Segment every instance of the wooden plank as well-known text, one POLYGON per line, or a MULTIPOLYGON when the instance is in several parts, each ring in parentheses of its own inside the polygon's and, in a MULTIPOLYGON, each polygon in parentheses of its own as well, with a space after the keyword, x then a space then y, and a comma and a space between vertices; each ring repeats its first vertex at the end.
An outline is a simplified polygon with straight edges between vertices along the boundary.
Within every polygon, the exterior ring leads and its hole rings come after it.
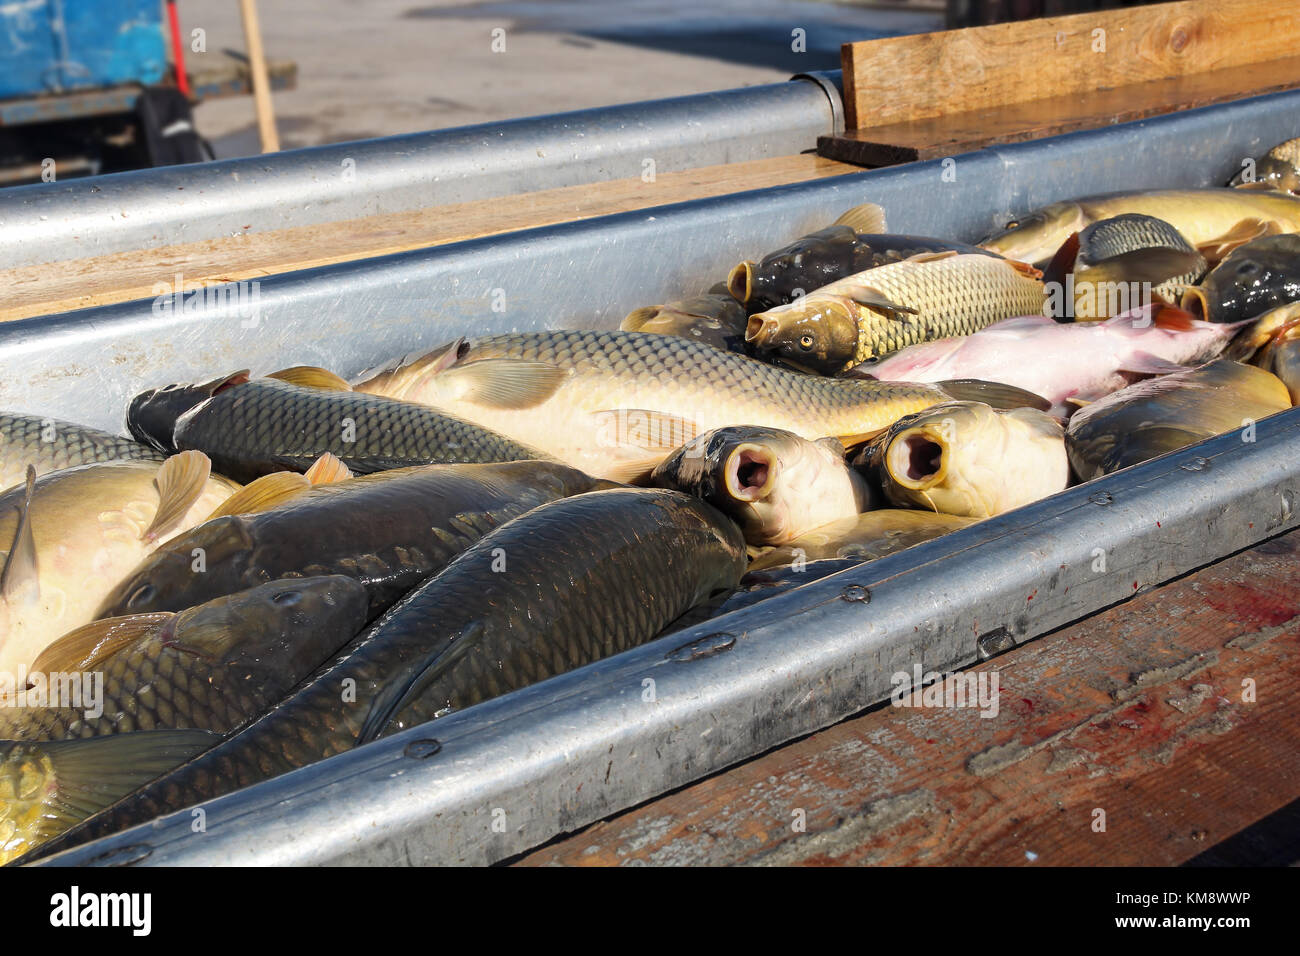
POLYGON ((839 135, 819 137, 818 151, 822 156, 863 166, 876 167, 918 160, 946 157, 998 143, 1011 143, 1126 122, 1160 114, 1230 101, 1238 98, 1300 87, 1300 56, 1188 75, 1077 95, 1050 97, 1034 101, 1032 110, 1016 104, 846 131, 839 135))
POLYGON ((1274 0, 1184 0, 1177 2, 845 44, 842 55, 847 127, 890 124, 1027 102, 1051 96, 1065 96, 1294 56, 1298 34, 1294 8, 1274 0))
POLYGON ((187 284, 210 285, 440 245, 467 239, 736 192, 859 172, 857 168, 810 154, 800 154, 661 174, 651 183, 638 178, 595 183, 350 220, 227 237, 159 248, 133 251, 0 271, 0 285, 7 293, 0 305, 0 322, 152 297, 157 283, 172 283, 179 273, 187 284))
POLYGON ((1300 531, 1267 542, 983 664, 975 671, 999 675, 999 712, 990 720, 973 708, 908 709, 885 705, 546 846, 522 858, 520 864, 796 864, 1165 865, 1182 864, 1300 796, 1300 720, 1291 693, 1300 677, 1300 531), (1094 826, 1103 810, 1105 831, 1094 826))

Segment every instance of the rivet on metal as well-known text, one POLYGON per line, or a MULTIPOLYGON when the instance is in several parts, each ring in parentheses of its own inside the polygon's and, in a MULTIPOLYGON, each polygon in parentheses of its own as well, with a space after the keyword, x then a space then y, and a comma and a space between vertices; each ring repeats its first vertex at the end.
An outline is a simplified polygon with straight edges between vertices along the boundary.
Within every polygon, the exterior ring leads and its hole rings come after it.
POLYGON ((1104 506, 1113 503, 1113 496, 1108 492, 1096 492, 1088 497, 1088 502, 1104 506))
POLYGON ((1210 462, 1204 457, 1197 456, 1183 463, 1179 467, 1183 470, 1193 472, 1208 470, 1210 466, 1210 462))
POLYGON ((869 602, 870 598, 870 593, 868 589, 860 585, 849 585, 844 588, 841 594, 841 598, 846 601, 853 602, 869 602))
POLYGON ((90 865, 107 866, 129 866, 143 861, 152 854, 152 847, 146 844, 133 844, 110 850, 93 858, 89 861, 90 865))
POLYGON ((676 661, 689 661, 707 657, 729 650, 735 645, 736 639, 734 635, 724 632, 718 632, 701 638, 678 647, 665 655, 666 659, 676 661))
POLYGON ((998 654, 1011 649, 1016 646, 1015 641, 1005 625, 981 635, 977 640, 977 652, 981 660, 986 660, 998 654))
POLYGON ((404 748, 404 756, 416 759, 425 759, 438 753, 441 749, 441 743, 435 739, 428 738, 413 741, 404 748))

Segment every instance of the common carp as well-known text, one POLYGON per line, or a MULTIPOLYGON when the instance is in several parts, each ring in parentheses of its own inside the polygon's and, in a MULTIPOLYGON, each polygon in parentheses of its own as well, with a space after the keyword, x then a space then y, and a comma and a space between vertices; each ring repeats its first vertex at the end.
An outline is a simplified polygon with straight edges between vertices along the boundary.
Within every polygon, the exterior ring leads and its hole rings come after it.
POLYGON ((1182 307, 1198 317, 1209 321, 1230 323, 1255 318, 1278 306, 1300 300, 1300 235, 1286 234, 1260 238, 1237 248, 1205 276, 1199 285, 1185 289, 1181 303, 1182 307))
POLYGON ((142 559, 177 535, 199 524, 239 489, 237 484, 211 473, 209 460, 199 452, 188 452, 160 462, 140 460, 93 463, 50 473, 37 479, 32 469, 28 482, 0 494, 0 541, 7 552, 0 584, 0 672, 12 673, 30 664, 48 644, 72 629, 93 620, 95 607, 142 559))
POLYGON ((664 304, 637 309, 627 315, 619 327, 624 331, 673 335, 712 346, 725 351, 746 354, 745 335, 747 315, 743 305, 728 292, 710 293, 664 304))
POLYGON ((173 390, 151 390, 132 401, 131 414, 139 432, 147 430, 155 445, 171 450, 200 450, 210 457, 217 472, 245 482, 282 469, 303 471, 322 454, 332 453, 356 474, 429 463, 490 462, 538 459, 546 456, 485 429, 438 412, 423 405, 352 392, 346 387, 309 387, 269 377, 250 380, 241 372, 205 386, 180 386, 184 393, 202 401, 180 412, 173 390), (177 414, 168 428, 169 414, 177 414))
POLYGON ((922 507, 946 514, 978 518, 996 515, 1063 490, 1070 481, 1062 424, 1042 411, 1027 408, 999 411, 981 403, 952 401, 903 418, 869 445, 862 462, 878 474, 886 497, 900 507, 922 507))
POLYGON ((712 594, 733 589, 745 567, 745 545, 736 526, 705 503, 677 492, 653 489, 612 489, 548 503, 513 520, 482 539, 390 611, 331 666, 271 712, 175 772, 132 795, 45 848, 49 853, 254 783, 641 644, 712 594))
POLYGON ((795 566, 794 575, 802 573, 800 566, 806 563, 809 569, 818 570, 824 567, 829 571, 842 569, 827 562, 850 561, 858 563, 877 559, 974 523, 974 518, 917 510, 882 508, 856 516, 837 520, 808 532, 783 545, 760 554, 751 564, 745 580, 759 581, 758 572, 767 572, 773 569, 795 566))
POLYGON ((176 611, 279 578, 341 574, 360 580, 370 593, 370 614, 379 614, 488 531, 531 508, 554 499, 592 490, 598 483, 581 472, 557 463, 529 461, 492 464, 433 465, 392 470, 308 489, 285 504, 253 515, 232 515, 213 519, 170 542, 121 578, 105 595, 95 615, 100 618, 156 611, 176 611), (203 556, 201 573, 195 569, 196 555, 203 556))
POLYGON ((784 370, 678 337, 629 332, 561 330, 503 335, 455 343, 355 385, 359 391, 428 404, 529 445, 596 476, 624 481, 643 479, 667 456, 697 434, 739 423, 780 428, 808 438, 836 437, 850 441, 878 432, 903 415, 954 396, 947 386, 839 381, 784 370))
POLYGON ((855 516, 871 506, 871 492, 865 480, 846 463, 844 446, 835 438, 813 442, 783 430, 751 426, 731 426, 700 435, 675 452, 653 471, 653 484, 693 494, 724 512, 739 524, 749 545, 776 546, 838 518, 855 516))
POLYGON ((983 255, 943 252, 915 256, 906 260, 866 270, 824 286, 795 301, 751 316, 746 335, 748 343, 828 375, 914 344, 948 336, 968 334, 1005 318, 1044 311, 1045 294, 1038 270, 1024 264, 983 255))
POLYGON ((1208 438, 1234 430, 1249 428, 1254 421, 1291 407, 1289 391, 1279 379, 1267 371, 1227 359, 1219 359, 1202 366, 1137 383, 1081 409, 1070 421, 1067 434, 1067 447, 1071 465, 1080 479, 1085 481, 1148 460, 1208 438))
POLYGON ((161 461, 164 455, 141 443, 96 429, 46 417, 0 412, 0 489, 7 489, 23 481, 29 464, 33 466, 38 477, 58 470, 96 462, 127 460, 161 461))
POLYGON ((1094 222, 1134 212, 1166 221, 1206 258, 1216 262, 1238 245, 1265 234, 1300 231, 1300 198, 1275 189, 1211 188, 1118 192, 1049 204, 1009 223, 1004 230, 980 242, 981 247, 1010 258, 1044 266, 1072 233, 1079 232, 1094 222))

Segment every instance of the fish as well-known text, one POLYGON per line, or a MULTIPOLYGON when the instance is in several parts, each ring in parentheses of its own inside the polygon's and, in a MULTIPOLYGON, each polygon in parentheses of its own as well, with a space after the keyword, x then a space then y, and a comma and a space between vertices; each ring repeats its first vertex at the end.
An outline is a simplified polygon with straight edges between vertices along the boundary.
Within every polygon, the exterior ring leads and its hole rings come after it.
POLYGON ((1199 285, 1186 289, 1179 304, 1198 318, 1214 322, 1233 322, 1254 318, 1277 306, 1300 300, 1300 235, 1284 234, 1257 239, 1236 249, 1206 275, 1199 285))
POLYGON ((830 562, 850 561, 855 565, 891 554, 974 523, 976 518, 908 509, 880 508, 854 517, 842 518, 805 533, 782 546, 766 551, 755 558, 742 582, 766 579, 774 570, 793 567, 796 575, 805 574, 804 565, 809 570, 840 570, 830 562))
POLYGON ((144 788, 38 851, 41 856, 266 779, 650 641, 691 607, 735 586, 746 566, 744 541, 736 525, 701 500, 666 489, 607 489, 547 503, 507 523, 481 539, 385 615, 329 667, 270 712, 168 776, 144 788))
POLYGON ((657 467, 650 478, 654 485, 695 495, 722 511, 739 524, 748 544, 759 547, 780 545, 806 532, 836 519, 857 515, 872 505, 871 492, 866 480, 846 464, 844 446, 835 438, 811 441, 781 429, 751 426, 730 426, 695 437, 657 467))
POLYGON ((1080 321, 1107 318, 1156 301, 1177 302, 1184 287, 1198 283, 1208 268, 1206 260, 1171 225, 1154 217, 1137 214, 1126 214, 1095 222, 1067 238, 1045 271, 1044 279, 1049 288, 1049 314, 1058 319, 1080 321), (1058 305, 1051 307, 1053 284, 1068 285, 1058 305))
POLYGON ((177 611, 276 579, 338 574, 358 579, 368 590, 371 616, 381 613, 488 531, 523 512, 551 500, 592 490, 599 483, 581 472, 557 463, 527 461, 485 464, 439 464, 391 470, 311 488, 283 504, 255 514, 219 516, 178 537, 123 574, 106 591, 95 613, 96 619, 162 611, 177 611), (196 554, 203 557, 202 573, 195 573, 196 554))
MULTIPOLYGON (((502 335, 454 342, 429 354, 374 373, 354 387, 359 391, 428 404, 540 450, 595 477, 622 482, 643 481, 671 453, 698 434, 737 423, 780 428, 811 439, 836 437, 851 443, 881 430, 903 415, 951 397, 973 397, 969 392, 987 393, 990 386, 959 383, 944 386, 840 381, 788 371, 679 337, 618 331, 559 330, 502 335)), ((1008 401, 1038 401, 1034 397, 1006 392, 1008 401)))
POLYGON ((1269 372, 1222 357, 1204 365, 1134 384, 1081 409, 1070 419, 1065 442, 1071 465, 1079 480, 1086 481, 1233 430, 1247 428, 1255 421, 1292 406, 1286 385, 1269 372))
POLYGON ((1255 182, 1267 184, 1279 190, 1295 194, 1300 193, 1300 138, 1294 138, 1279 144, 1271 149, 1255 163, 1250 179, 1246 178, 1248 170, 1244 169, 1230 183, 1235 186, 1255 182))
POLYGON ((1002 319, 1044 310, 1045 294, 1039 271, 1025 264, 981 255, 948 252, 923 254, 861 272, 817 289, 796 301, 750 316, 746 340, 760 350, 774 352, 820 373, 831 374, 917 343, 952 335, 968 334, 1002 319))
POLYGON ((669 303, 634 310, 621 322, 620 329, 624 331, 672 335, 703 343, 722 350, 746 354, 745 335, 747 316, 745 308, 728 292, 711 293, 669 303))
POLYGON ((352 578, 336 575, 274 581, 177 612, 151 613, 99 620, 71 631, 45 649, 32 665, 26 684, 0 692, 0 740, 57 740, 166 729, 199 729, 224 735, 272 707, 355 637, 367 624, 369 601, 364 586, 352 578), (70 675, 93 675, 102 696, 93 708, 88 699, 73 703, 48 700, 48 691, 36 702, 27 688, 35 674, 47 689, 70 675))
POLYGON ((0 580, 0 672, 12 673, 31 664, 46 646, 70 630, 94 619, 93 611, 118 581, 150 553, 199 523, 240 489, 240 485, 212 473, 209 460, 199 452, 187 452, 159 462, 142 460, 91 463, 35 477, 35 468, 29 469, 27 482, 0 494, 0 547, 7 548, 0 580))
POLYGON ((1039 410, 1027 408, 998 411, 983 403, 951 401, 901 419, 859 454, 859 461, 878 475, 886 498, 899 507, 920 507, 951 515, 980 518, 1000 514, 1065 489, 1070 477, 1062 424, 1039 410))
POLYGON ((1293 404, 1300 403, 1300 301, 1277 307, 1259 318, 1258 325, 1275 326, 1269 333, 1266 341, 1252 359, 1252 364, 1277 376, 1287 388, 1293 404))
POLYGON ((1263 235, 1300 230, 1300 198, 1273 189, 1209 188, 1118 192, 1049 204, 1007 224, 1006 228, 978 244, 1005 257, 1044 266, 1072 233, 1079 232, 1092 223, 1125 214, 1142 214, 1166 221, 1207 259, 1216 262, 1238 245, 1263 235))
POLYGON ((1017 317, 997 323, 965 337, 952 337, 908 347, 877 363, 860 366, 852 374, 869 375, 883 381, 937 382, 947 379, 973 378, 1002 382, 1039 394, 1050 402, 1049 414, 1067 418, 1076 404, 1094 401, 1143 377, 1174 370, 1171 366, 1197 365, 1218 356, 1242 326, 1199 322, 1178 308, 1155 303, 1097 323, 1058 323, 1044 316, 1017 317))
POLYGON ((741 302, 748 314, 762 312, 791 302, 814 290, 868 269, 904 260, 923 253, 953 252, 991 256, 996 255, 969 244, 932 237, 884 233, 868 221, 863 229, 843 224, 837 224, 801 237, 792 243, 765 256, 757 262, 745 261, 734 267, 728 277, 727 286, 732 296, 741 302))
POLYGON ((88 817, 174 769, 220 740, 218 735, 205 731, 174 730, 132 733, 84 739, 49 741, 0 741, 0 865, 8 864, 33 852, 88 817))
POLYGON ((62 469, 96 462, 126 460, 162 461, 164 455, 141 443, 100 430, 47 417, 0 412, 0 489, 7 489, 24 481, 28 464, 33 465, 37 477, 62 469))
MULTIPOLYGON (((171 450, 199 450, 208 455, 217 471, 243 483, 280 470, 303 471, 323 453, 333 454, 356 475, 428 463, 495 462, 539 459, 547 456, 478 426, 441 413, 425 405, 356 393, 346 387, 309 387, 270 377, 251 380, 242 371, 217 384, 209 383, 211 396, 178 414, 169 430, 165 416, 179 406, 172 391, 155 389, 131 402, 136 421, 151 423, 150 438, 171 450), (154 402, 165 402, 167 411, 153 409, 154 402)), ((190 386, 185 393, 198 399, 204 392, 190 386)))

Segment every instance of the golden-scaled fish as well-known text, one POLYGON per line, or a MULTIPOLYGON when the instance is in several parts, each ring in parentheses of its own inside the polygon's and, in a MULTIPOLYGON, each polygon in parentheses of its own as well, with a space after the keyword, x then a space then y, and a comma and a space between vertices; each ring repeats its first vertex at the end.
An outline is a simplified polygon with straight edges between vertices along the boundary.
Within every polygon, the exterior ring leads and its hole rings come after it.
POLYGON ((843 444, 833 438, 814 442, 782 429, 742 425, 723 428, 701 435, 684 445, 656 468, 651 481, 656 485, 692 494, 718 508, 739 524, 748 543, 755 546, 779 545, 838 518, 855 516, 870 507, 870 491, 865 480, 846 463, 843 444))
POLYGON ((1027 408, 999 411, 977 402, 950 402, 901 419, 864 451, 865 464, 876 470, 887 498, 896 505, 928 508, 936 512, 969 517, 987 517, 1011 510, 1064 489, 1070 479, 1062 426, 1057 420, 1039 410, 1027 408))
POLYGON ((1066 441, 1070 462, 1080 479, 1086 481, 1226 432, 1251 427, 1256 420, 1291 407, 1291 398, 1286 386, 1272 373, 1228 359, 1219 359, 1202 366, 1134 384, 1081 409, 1070 420, 1066 441))
MULTIPOLYGON (((545 452, 592 475, 626 481, 643 478, 682 444, 705 431, 738 423, 779 428, 813 439, 836 436, 850 444, 880 431, 901 416, 952 397, 967 386, 982 394, 995 385, 950 383, 939 386, 837 380, 791 372, 679 337, 617 331, 560 330, 503 335, 456 343, 355 385, 358 391, 429 404, 545 452)), ((1011 400, 1024 401, 1028 393, 1005 389, 1011 400)))
POLYGON ((162 462, 136 461, 94 463, 34 477, 0 495, 0 547, 7 548, 0 584, 0 673, 28 666, 51 641, 94 618, 95 608, 119 580, 160 545, 203 521, 240 488, 237 484, 211 473, 209 460, 200 452, 187 452, 162 462))
POLYGON ((979 243, 982 247, 1010 258, 1044 265, 1072 233, 1079 232, 1093 222, 1135 212, 1168 222, 1205 257, 1215 263, 1239 244, 1269 233, 1300 231, 1300 198, 1273 189, 1223 188, 1218 187, 1112 193, 1050 204, 1008 224, 1005 230, 979 243))
POLYGON ((1068 238, 1045 271, 1044 278, 1049 294, 1048 313, 1056 318, 1083 321, 1109 318, 1155 302, 1176 303, 1184 288, 1199 281, 1207 269, 1207 261, 1168 222, 1140 214, 1126 214, 1094 223, 1068 238))
POLYGON ((1233 180, 1233 185, 1247 184, 1251 182, 1263 183, 1293 194, 1300 193, 1300 138, 1294 138, 1279 144, 1271 149, 1254 164, 1254 169, 1248 172, 1249 167, 1243 169, 1233 180))
POLYGON ((909 346, 943 337, 969 334, 1005 318, 1043 312, 1045 295, 1039 271, 1023 263, 988 256, 947 252, 921 254, 900 262, 879 266, 829 284, 790 303, 750 316, 746 337, 749 344, 823 373, 834 373, 909 346))

